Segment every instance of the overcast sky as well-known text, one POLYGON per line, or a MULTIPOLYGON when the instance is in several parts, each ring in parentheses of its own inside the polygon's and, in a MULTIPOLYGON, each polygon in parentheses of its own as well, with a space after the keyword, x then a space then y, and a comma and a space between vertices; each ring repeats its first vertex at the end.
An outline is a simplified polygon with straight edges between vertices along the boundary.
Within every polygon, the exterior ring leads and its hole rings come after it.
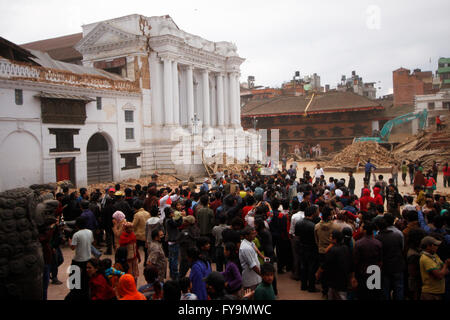
POLYGON ((0 36, 18 44, 80 32, 82 25, 135 13, 150 16, 170 15, 181 29, 212 41, 231 41, 237 45, 239 55, 246 59, 241 68, 241 82, 246 81, 249 74, 255 76, 257 85, 270 86, 280 86, 282 82, 292 79, 295 71, 299 70, 302 76, 316 73, 321 76, 321 84, 335 87, 343 74, 350 76, 353 69, 366 82, 380 82, 378 96, 392 92, 392 71, 400 67, 436 71, 438 57, 450 57, 450 0, 404 0, 386 1, 372 0, 324 1, 280 0, 276 1, 264 0, 188 0, 141 1, 135 0, 88 0, 67 1, 53 0, 0 0, 0 36))

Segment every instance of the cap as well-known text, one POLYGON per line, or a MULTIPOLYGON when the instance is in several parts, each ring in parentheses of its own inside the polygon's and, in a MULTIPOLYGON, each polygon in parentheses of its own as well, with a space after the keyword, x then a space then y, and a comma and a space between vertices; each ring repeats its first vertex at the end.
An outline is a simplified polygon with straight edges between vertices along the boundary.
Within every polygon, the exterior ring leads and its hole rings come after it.
POLYGON ((223 289, 225 285, 225 280, 223 275, 219 272, 213 271, 215 272, 211 272, 207 277, 203 278, 203 281, 207 284, 217 289, 223 289))
POLYGON ((207 182, 209 179, 208 178, 204 178, 204 182, 207 182))
POLYGON ((426 236, 421 240, 421 244, 420 242, 421 247, 426 247, 432 244, 439 246, 442 242, 431 236, 426 236))
POLYGON ((125 194, 121 191, 116 191, 114 195, 117 196, 122 196, 125 194))
POLYGON ((113 188, 109 188, 108 192, 115 192, 117 191, 113 188))
POLYGON ((194 216, 185 216, 187 217, 183 217, 183 220, 189 223, 190 224, 195 224, 195 220, 196 221, 194 216))
POLYGON ((178 220, 178 219, 182 218, 182 216, 180 212, 178 211, 177 210, 174 214, 174 220, 178 220))
POLYGON ((335 192, 336 196, 341 197, 342 197, 343 193, 342 190, 338 189, 336 189, 335 192))

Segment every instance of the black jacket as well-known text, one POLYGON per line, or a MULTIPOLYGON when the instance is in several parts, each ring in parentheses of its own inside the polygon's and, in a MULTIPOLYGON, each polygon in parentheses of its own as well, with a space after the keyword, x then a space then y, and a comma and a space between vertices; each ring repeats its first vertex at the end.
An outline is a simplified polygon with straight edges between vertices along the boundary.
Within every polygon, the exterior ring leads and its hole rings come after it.
POLYGON ((175 242, 178 240, 180 231, 179 232, 179 227, 181 226, 183 219, 181 218, 175 220, 172 218, 168 218, 166 221, 165 225, 167 234, 166 238, 168 242, 175 242))
POLYGON ((349 178, 348 189, 352 189, 354 190, 356 185, 355 180, 355 179, 353 176, 349 178))
POLYGON ((385 229, 381 231, 376 237, 382 244, 382 271, 388 274, 404 272, 406 266, 405 261, 403 254, 403 239, 400 233, 395 232, 391 230, 385 229))
POLYGON ((295 235, 299 237, 300 242, 301 246, 306 247, 310 247, 308 248, 313 249, 318 250, 317 245, 315 239, 315 232, 314 234, 315 227, 315 223, 309 219, 305 218, 297 222, 297 223, 295 227, 295 235))

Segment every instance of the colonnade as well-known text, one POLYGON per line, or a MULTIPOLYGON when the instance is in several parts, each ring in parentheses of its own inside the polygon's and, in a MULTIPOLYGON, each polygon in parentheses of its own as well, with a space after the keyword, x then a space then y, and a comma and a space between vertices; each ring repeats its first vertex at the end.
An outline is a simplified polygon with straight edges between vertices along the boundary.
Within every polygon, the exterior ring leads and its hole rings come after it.
POLYGON ((154 61, 150 70, 153 75, 154 82, 152 86, 153 96, 153 109, 152 123, 158 125, 191 126, 195 113, 205 127, 240 127, 240 95, 239 72, 218 72, 196 66, 192 64, 182 64, 172 57, 162 57, 162 64, 159 60, 154 61))

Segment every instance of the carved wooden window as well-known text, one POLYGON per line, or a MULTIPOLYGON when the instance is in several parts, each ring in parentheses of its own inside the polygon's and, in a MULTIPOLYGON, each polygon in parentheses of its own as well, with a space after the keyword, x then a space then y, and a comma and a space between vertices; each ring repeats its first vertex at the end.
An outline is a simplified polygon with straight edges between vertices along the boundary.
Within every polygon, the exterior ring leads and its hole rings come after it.
POLYGON ((134 128, 126 128, 126 140, 134 140, 134 128))
POLYGON ((141 153, 128 153, 126 154, 121 154, 121 158, 124 158, 125 160, 125 167, 120 168, 123 170, 126 170, 139 168, 142 166, 138 166, 137 163, 137 158, 141 156, 141 153))
POLYGON ((319 132, 319 136, 322 137, 326 137, 327 135, 327 130, 320 130, 319 132))
POLYGON ((134 122, 134 111, 130 110, 126 110, 124 111, 125 113, 125 122, 134 122))
POLYGON ((86 117, 86 106, 85 108, 86 101, 79 100, 63 99, 45 98, 41 98, 41 109, 42 121, 43 123, 66 124, 85 124, 86 117))
POLYGON ((56 148, 54 148, 50 149, 50 152, 63 152, 80 151, 80 149, 78 148, 74 148, 74 142, 73 135, 78 134, 79 134, 79 129, 65 129, 53 128, 49 128, 49 133, 52 134, 56 135, 56 148))
POLYGON ((358 124, 354 125, 351 129, 353 130, 353 134, 356 135, 365 135, 365 129, 366 129, 365 127, 358 124))
POLYGON ((281 129, 280 132, 280 137, 283 138, 289 138, 289 131, 285 129, 281 129))
POLYGON ((315 137, 315 133, 317 130, 316 128, 308 126, 309 127, 307 127, 303 129, 305 137, 315 137))
POLYGON ((300 138, 302 133, 299 131, 295 131, 293 134, 294 137, 296 138, 300 138))
POLYGON ((336 127, 338 126, 334 127, 331 129, 333 134, 333 136, 342 136, 342 135, 344 128, 340 127, 336 127))
POLYGON ((23 90, 21 89, 15 89, 15 101, 16 105, 23 105, 23 90))

